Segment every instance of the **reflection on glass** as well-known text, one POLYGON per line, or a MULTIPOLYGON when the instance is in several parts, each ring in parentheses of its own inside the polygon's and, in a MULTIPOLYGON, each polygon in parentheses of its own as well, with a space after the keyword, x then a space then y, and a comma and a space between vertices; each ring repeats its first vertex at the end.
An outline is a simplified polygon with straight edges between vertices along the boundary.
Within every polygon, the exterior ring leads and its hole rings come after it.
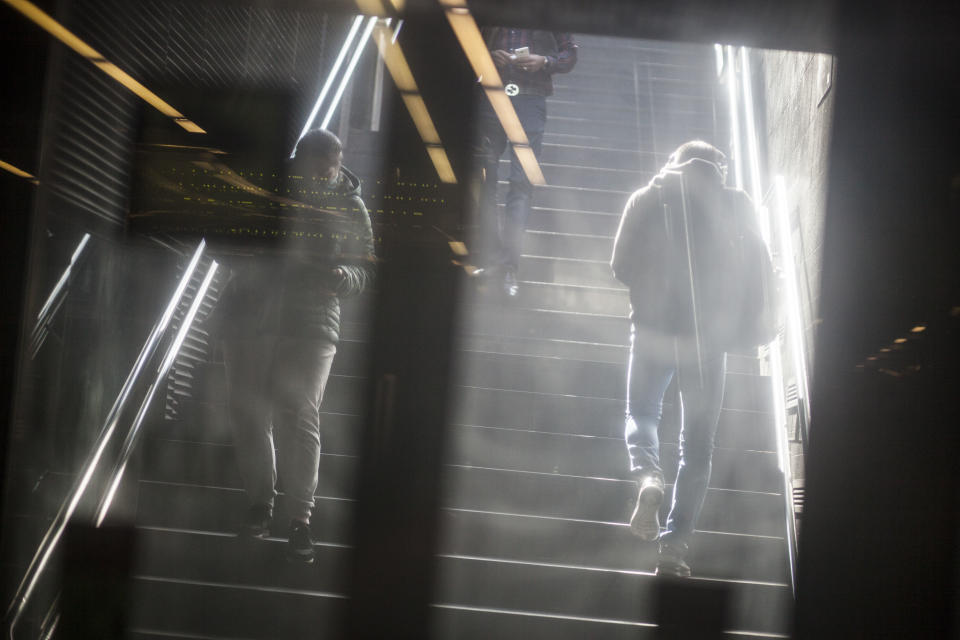
MULTIPOLYGON (((33 239, 41 267, 29 283, 47 335, 22 377, 6 501, 4 558, 20 577, 78 480, 93 497, 73 503, 78 522, 135 522, 138 539, 128 626, 147 636, 300 637, 332 633, 346 600, 370 324, 369 306, 383 229, 440 237, 471 274, 460 317, 434 613, 437 638, 483 629, 503 638, 573 628, 592 638, 656 624, 654 573, 688 574, 721 587, 729 595, 728 631, 781 634, 791 602, 791 482, 802 489, 802 473, 792 468, 802 439, 811 328, 815 321, 823 157, 832 95, 812 90, 820 64, 803 54, 644 41, 476 24, 462 2, 443 2, 449 38, 462 44, 462 70, 476 80, 472 167, 457 165, 440 105, 430 100, 422 44, 398 37, 399 20, 298 10, 183 7, 163 24, 163 46, 148 46, 158 28, 149 10, 96 0, 70 27, 75 37, 97 42, 115 63, 204 127, 200 134, 152 108, 132 107, 97 93, 104 75, 89 63, 65 80, 43 180, 60 197, 42 211, 50 236, 33 239), (786 276, 790 318, 772 323, 785 332, 758 356, 756 346, 773 338, 766 307, 770 256, 786 276), (475 199, 468 229, 456 227, 447 195, 460 185, 475 199), (383 129, 402 129, 405 146, 385 165, 383 129), (113 211, 96 198, 121 184, 130 197, 113 211), (124 43, 103 35, 103 24, 123 25, 124 43), (137 358, 145 340, 158 344, 148 363, 137 358), (111 446, 100 447, 105 422, 116 427, 111 446), (105 460, 87 474, 91 449, 105 460), (113 415, 117 394, 132 399, 113 415)), ((56 619, 57 575, 43 573, 21 618, 24 632, 47 632, 56 619)))

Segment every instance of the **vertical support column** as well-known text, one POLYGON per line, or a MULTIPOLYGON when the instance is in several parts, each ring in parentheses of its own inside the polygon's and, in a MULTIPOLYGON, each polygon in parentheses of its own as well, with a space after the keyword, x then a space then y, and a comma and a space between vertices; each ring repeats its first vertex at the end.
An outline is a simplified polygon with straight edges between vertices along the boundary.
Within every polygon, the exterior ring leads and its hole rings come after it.
MULTIPOLYGON (((469 200, 465 182, 439 186, 441 196, 416 219, 416 226, 383 226, 364 426, 360 443, 359 488, 354 521, 355 552, 342 638, 429 637, 437 559, 442 466, 452 382, 455 317, 465 271, 454 262, 448 236, 438 231, 450 215, 460 229, 469 200)), ((399 41, 457 175, 467 176, 473 97, 473 76, 443 14, 438 10, 407 19, 399 41)), ((383 175, 386 179, 437 180, 402 101, 389 101, 391 118, 386 125, 391 146, 383 175)))

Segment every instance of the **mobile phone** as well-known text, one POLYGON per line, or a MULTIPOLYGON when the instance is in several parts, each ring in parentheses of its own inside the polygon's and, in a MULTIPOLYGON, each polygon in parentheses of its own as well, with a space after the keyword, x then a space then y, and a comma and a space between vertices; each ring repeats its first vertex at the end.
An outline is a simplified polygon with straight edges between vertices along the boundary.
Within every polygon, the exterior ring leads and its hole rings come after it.
POLYGON ((514 50, 514 54, 516 59, 520 59, 530 56, 529 47, 525 46, 514 50))

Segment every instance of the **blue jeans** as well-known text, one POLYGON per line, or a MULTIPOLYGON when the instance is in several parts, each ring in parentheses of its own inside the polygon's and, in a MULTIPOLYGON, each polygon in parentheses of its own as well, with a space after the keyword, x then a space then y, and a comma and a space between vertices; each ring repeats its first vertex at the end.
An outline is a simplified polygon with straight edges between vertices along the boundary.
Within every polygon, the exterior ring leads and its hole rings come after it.
MULTIPOLYGON (((497 206, 497 183, 500 158, 507 146, 507 137, 486 97, 481 99, 477 120, 479 129, 475 149, 479 166, 483 171, 479 202, 479 221, 482 249, 487 266, 503 266, 516 270, 521 252, 523 235, 532 206, 533 186, 527 178, 515 154, 511 151, 511 167, 503 221, 499 216, 497 206)), ((538 95, 518 95, 510 98, 535 156, 539 162, 546 119, 546 98, 538 95)))
POLYGON ((661 475, 658 427, 661 421, 664 395, 671 381, 677 374, 681 400, 680 458, 670 511, 662 541, 688 543, 702 507, 710 478, 715 438, 722 403, 726 362, 726 353, 704 357, 701 376, 696 362, 681 362, 678 368, 677 359, 667 359, 635 341, 635 333, 631 331, 631 348, 627 382, 628 394, 626 413, 625 436, 631 471, 635 474, 657 473, 661 475))

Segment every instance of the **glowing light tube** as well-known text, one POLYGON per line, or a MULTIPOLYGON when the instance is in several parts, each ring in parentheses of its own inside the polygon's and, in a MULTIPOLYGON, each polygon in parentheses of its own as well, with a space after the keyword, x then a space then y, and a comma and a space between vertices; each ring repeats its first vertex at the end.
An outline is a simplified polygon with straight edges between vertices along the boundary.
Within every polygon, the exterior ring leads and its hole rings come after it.
POLYGON ((28 567, 7 610, 5 618, 10 621, 9 630, 12 637, 16 625, 31 597, 65 529, 87 489, 104 453, 114 434, 121 414, 141 372, 153 355, 177 308, 205 250, 205 241, 200 241, 174 293, 161 317, 154 327, 126 379, 109 413, 102 429, 67 498, 63 503, 41 542, 28 567))
MULTIPOLYGON (((337 56, 318 97, 306 121, 298 138, 298 142, 310 129, 333 83, 358 31, 364 17, 358 14, 355 18, 348 33, 347 37, 337 56)), ((295 147, 291 152, 290 157, 293 157, 295 147)))
POLYGON ((352 57, 338 87, 325 116, 320 125, 320 129, 325 129, 328 125, 339 104, 339 102, 348 83, 353 73, 366 44, 372 32, 377 20, 376 16, 372 16, 367 19, 367 25, 355 49, 352 57))

